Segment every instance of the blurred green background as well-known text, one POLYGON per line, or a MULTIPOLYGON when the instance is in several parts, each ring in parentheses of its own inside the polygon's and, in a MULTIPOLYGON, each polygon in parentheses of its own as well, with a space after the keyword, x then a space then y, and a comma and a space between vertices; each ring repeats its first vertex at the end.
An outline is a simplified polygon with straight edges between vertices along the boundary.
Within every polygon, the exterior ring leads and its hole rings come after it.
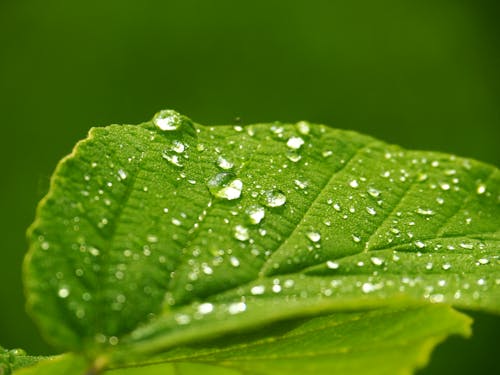
MULTIPOLYGON (((115 123, 136 123, 149 119, 159 108, 174 108, 203 124, 232 123, 237 116, 244 123, 279 120, 286 121, 308 120, 360 131, 409 148, 442 150, 500 165, 500 1, 427 0, 281 1, 208 1, 112 0, 58 1, 0 0, 0 108, 1 140, 0 229, 0 346, 22 347, 33 353, 51 353, 24 312, 21 278, 21 261, 26 248, 25 231, 33 219, 37 202, 46 192, 50 176, 56 164, 91 127, 115 123)), ((421 374, 441 374, 500 373, 498 365, 500 325, 498 317, 476 314, 476 334, 472 340, 453 339, 437 349, 431 366, 421 374)))

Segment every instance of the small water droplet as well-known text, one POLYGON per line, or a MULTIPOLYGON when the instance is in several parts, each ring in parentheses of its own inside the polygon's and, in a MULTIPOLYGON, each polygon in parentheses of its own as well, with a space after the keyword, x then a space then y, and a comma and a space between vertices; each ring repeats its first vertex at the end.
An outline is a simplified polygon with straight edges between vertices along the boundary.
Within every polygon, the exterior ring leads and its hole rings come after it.
POLYGON ((214 196, 218 198, 229 200, 234 200, 240 198, 242 189, 243 189, 243 184, 241 180, 236 178, 234 174, 229 172, 223 172, 216 175, 211 179, 207 183, 210 193, 214 196))
POLYGON ((238 302, 236 303, 231 303, 228 307, 228 312, 232 315, 233 315, 241 313, 245 311, 247 307, 245 303, 243 302, 238 302))
POLYGON ((170 163, 178 167, 183 167, 183 164, 178 154, 170 151, 163 151, 162 156, 162 157, 170 163))
POLYGON ((199 305, 197 310, 198 310, 199 313, 204 315, 207 314, 211 313, 214 309, 214 305, 211 303, 203 303, 199 305))
POLYGON ((68 287, 61 287, 58 291, 58 295, 59 297, 64 299, 68 297, 70 295, 70 291, 68 287))
POLYGON ((478 263, 481 265, 485 265, 489 263, 489 260, 485 258, 482 258, 478 260, 478 263))
POLYGON ((307 188, 308 184, 307 182, 302 181, 295 179, 297 180, 294 180, 295 185, 301 189, 305 189, 307 188))
POLYGON ((327 268, 332 269, 338 269, 339 267, 339 263, 332 261, 327 261, 326 264, 327 268))
POLYGON ((240 262, 239 259, 233 256, 230 257, 230 262, 233 267, 238 267, 240 266, 240 262))
POLYGON ((417 207, 416 213, 417 213, 424 216, 430 216, 434 215, 434 211, 430 209, 424 209, 419 207, 418 209, 417 207))
POLYGON ((298 132, 304 135, 305 135, 309 134, 310 130, 310 126, 308 122, 304 121, 299 121, 296 125, 298 132))
POLYGON ((301 137, 297 137, 293 136, 288 139, 287 144, 288 147, 295 150, 299 149, 304 143, 304 141, 301 137))
POLYGON ((321 236, 320 233, 312 231, 308 232, 307 231, 306 235, 309 240, 315 243, 319 242, 321 240, 321 236))
POLYGON ((217 164, 219 168, 226 170, 229 170, 233 168, 234 164, 234 163, 221 156, 219 156, 217 160, 217 164))
POLYGON ((414 242, 416 247, 420 249, 425 248, 425 243, 421 241, 418 240, 414 242))
POLYGON ((379 266, 383 264, 383 260, 381 258, 375 257, 371 257, 370 259, 372 263, 373 264, 377 266, 379 266))
POLYGON ((451 268, 451 264, 447 263, 446 263, 442 265, 442 269, 445 270, 449 270, 451 268))
POLYGON ((442 190, 446 191, 450 189, 450 185, 447 183, 441 182, 439 185, 442 190))
POLYGON ((371 215, 376 215, 377 213, 375 209, 371 207, 366 207, 366 211, 371 215))
POLYGON ((363 283, 361 288, 363 293, 368 293, 372 292, 376 290, 375 286, 371 283, 367 282, 368 283, 363 283))
POLYGON ((258 285, 253 287, 252 287, 250 291, 252 295, 260 295, 264 294, 265 290, 265 287, 262 285, 258 285))
POLYGON ((327 158, 331 156, 332 154, 333 156, 333 151, 329 150, 325 150, 322 152, 322 156, 325 158, 327 158))
POLYGON ((294 150, 290 150, 286 152, 285 156, 291 161, 295 163, 301 160, 301 155, 296 152, 298 151, 294 150))
POLYGON ((353 188, 358 188, 359 186, 359 184, 357 180, 353 180, 349 182, 349 185, 353 188))
POLYGON ((118 175, 121 180, 125 180, 127 178, 127 174, 126 173, 123 169, 119 169, 118 171, 118 175))
POLYGON ((240 241, 247 241, 249 238, 249 232, 247 228, 242 226, 243 225, 236 225, 234 228, 234 237, 240 241))
POLYGON ((473 244, 471 243, 460 243, 459 246, 464 249, 473 249, 473 244))
POLYGON ((259 205, 254 205, 247 208, 246 213, 248 216, 249 220, 251 224, 258 224, 264 219, 265 215, 265 208, 259 205))
POLYGON ((286 202, 286 197, 283 192, 279 190, 273 189, 275 190, 269 190, 263 193, 263 204, 267 206, 268 207, 278 207, 283 206, 286 202))
POLYGON ((380 191, 374 188, 369 188, 368 190, 368 194, 373 197, 375 198, 380 196, 380 191))
POLYGON ((486 185, 484 184, 480 184, 477 186, 476 193, 480 195, 485 193, 486 191, 486 185))
POLYGON ((354 234, 352 234, 352 238, 354 242, 359 243, 361 240, 362 239, 358 236, 354 234))

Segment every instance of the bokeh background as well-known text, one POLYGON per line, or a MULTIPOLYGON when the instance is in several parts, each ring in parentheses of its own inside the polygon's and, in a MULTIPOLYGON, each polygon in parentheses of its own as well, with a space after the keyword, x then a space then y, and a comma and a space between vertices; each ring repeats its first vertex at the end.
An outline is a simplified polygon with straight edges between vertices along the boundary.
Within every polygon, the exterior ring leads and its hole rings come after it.
MULTIPOLYGON (((112 0, 0 0, 0 345, 11 348, 22 347, 33 353, 52 353, 25 313, 21 279, 21 262, 26 249, 25 230, 33 220, 36 203, 46 192, 50 176, 56 164, 91 127, 115 123, 137 123, 149 119, 159 108, 173 108, 204 124, 228 124, 240 117, 242 123, 307 120, 360 131, 409 148, 439 150, 479 159, 499 166, 500 159, 500 2, 496 0, 398 0, 306 1, 112 0)), ((499 318, 476 313, 476 331, 472 340, 452 339, 437 349, 430 367, 420 374, 441 374, 500 373, 498 362, 500 329, 499 318)))

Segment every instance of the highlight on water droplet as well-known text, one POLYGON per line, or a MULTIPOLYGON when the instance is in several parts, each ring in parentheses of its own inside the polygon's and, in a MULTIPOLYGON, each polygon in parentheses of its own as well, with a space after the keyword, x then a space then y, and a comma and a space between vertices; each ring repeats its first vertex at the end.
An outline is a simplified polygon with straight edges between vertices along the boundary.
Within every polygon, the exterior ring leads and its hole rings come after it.
POLYGON ((313 231, 310 231, 306 233, 307 238, 311 241, 315 243, 319 242, 321 239, 321 234, 317 232, 313 231))
POLYGON ((263 204, 267 206, 268 207, 278 207, 283 206, 286 202, 286 197, 284 193, 279 190, 275 189, 271 190, 269 190, 263 193, 263 204))
POLYGON ((234 174, 230 172, 223 172, 216 175, 207 182, 208 189, 212 195, 220 199, 233 200, 240 198, 243 187, 243 184, 241 180, 236 178, 234 174))

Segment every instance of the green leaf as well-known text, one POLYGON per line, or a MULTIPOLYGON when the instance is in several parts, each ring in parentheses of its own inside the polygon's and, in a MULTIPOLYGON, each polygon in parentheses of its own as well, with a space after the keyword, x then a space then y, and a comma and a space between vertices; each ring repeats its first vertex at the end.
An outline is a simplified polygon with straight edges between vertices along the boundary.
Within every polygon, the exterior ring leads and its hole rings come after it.
POLYGON ((11 372, 15 370, 26 366, 30 366, 45 358, 38 356, 28 356, 23 349, 16 349, 8 350, 0 346, 0 375, 6 375, 11 374, 11 372))
MULTIPOLYGON (((83 375, 88 368, 88 361, 83 357, 72 354, 66 354, 48 358, 37 363, 32 366, 20 369, 14 372, 14 375, 66 375, 70 374, 79 375, 83 375)), ((84 375, 92 375, 92 372, 89 372, 84 375)))
POLYGON ((25 263, 25 279, 29 309, 48 339, 63 349, 84 350, 91 358, 115 347, 130 353, 149 353, 242 329, 252 329, 272 322, 332 312, 426 302, 445 303, 464 308, 500 312, 499 262, 498 257, 500 233, 500 174, 497 168, 479 162, 439 153, 407 151, 360 134, 307 123, 204 127, 172 111, 161 111, 151 123, 91 129, 88 139, 78 144, 73 153, 58 165, 47 196, 41 203, 29 235, 31 247, 25 263))
POLYGON ((110 375, 130 375, 151 374, 154 369, 162 374, 184 374, 212 373, 217 374, 288 374, 295 373, 318 374, 411 374, 413 369, 425 365, 434 346, 450 334, 470 335, 470 319, 445 306, 429 306, 419 308, 396 310, 381 309, 369 312, 355 313, 342 313, 279 323, 260 331, 245 335, 240 333, 207 343, 199 343, 190 347, 178 348, 149 360, 150 363, 171 362, 134 370, 111 371, 110 375))

